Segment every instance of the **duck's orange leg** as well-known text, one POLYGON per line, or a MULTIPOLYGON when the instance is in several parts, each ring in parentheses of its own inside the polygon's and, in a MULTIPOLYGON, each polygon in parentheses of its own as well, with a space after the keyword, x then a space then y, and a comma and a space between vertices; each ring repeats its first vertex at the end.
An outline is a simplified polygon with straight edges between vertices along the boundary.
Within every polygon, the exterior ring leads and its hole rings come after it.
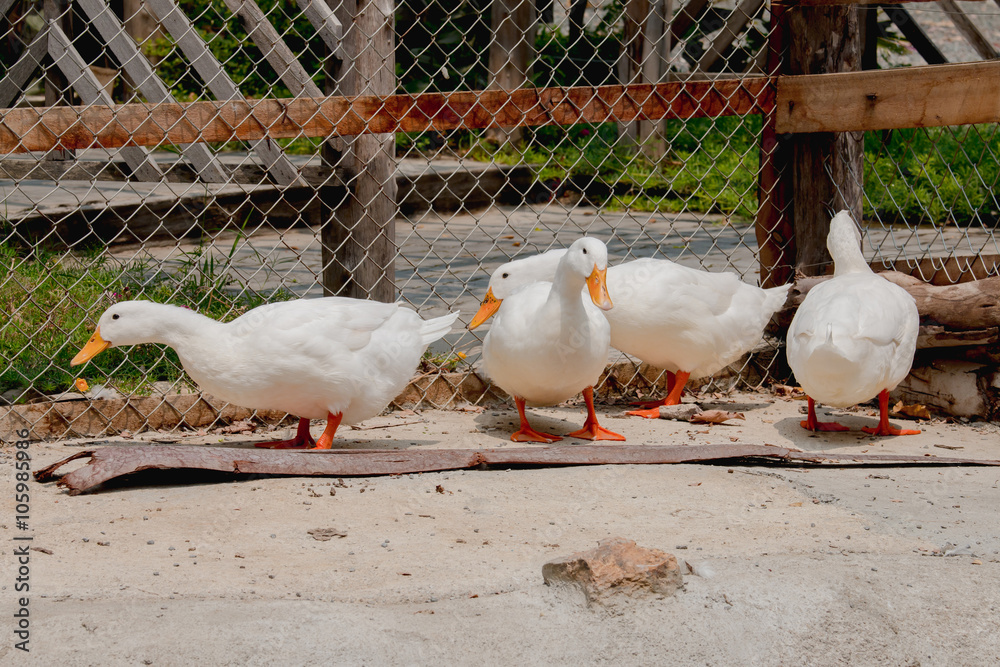
POLYGON ((625 414, 652 419, 659 418, 659 407, 664 406, 676 405, 680 404, 683 390, 690 376, 689 372, 678 371, 675 376, 675 379, 670 391, 667 396, 653 407, 646 409, 629 411, 625 414))
POLYGON ((888 406, 889 396, 887 390, 882 390, 879 394, 880 419, 878 427, 864 427, 862 430, 867 433, 879 436, 886 436, 913 435, 920 434, 921 430, 909 429, 898 429, 889 425, 888 414, 888 406))
POLYGON ((294 448, 310 448, 314 446, 315 442, 310 433, 310 420, 305 418, 300 418, 297 429, 296 436, 288 440, 254 443, 257 448, 283 449, 294 448))
MULTIPOLYGON (((630 405, 647 409, 658 407, 664 405, 665 398, 663 399, 657 400, 635 401, 630 403, 630 405)), ((669 371, 665 371, 667 377, 666 388, 668 395, 673 389, 676 383, 676 377, 675 373, 669 371)))
POLYGON ((807 419, 800 422, 800 426, 805 429, 813 431, 848 431, 849 428, 836 422, 821 422, 817 419, 815 411, 815 401, 810 397, 808 397, 808 412, 807 419))
POLYGON ((568 434, 569 436, 589 440, 600 440, 625 441, 625 437, 621 435, 604 428, 599 425, 594 407, 592 387, 588 387, 582 391, 588 411, 588 415, 583 428, 575 432, 568 434))
POLYGON ((331 449, 333 440, 336 432, 343 418, 343 413, 332 414, 328 412, 328 420, 327 425, 324 431, 316 442, 314 449, 331 449))
POLYGON ((520 419, 520 429, 511 435, 511 440, 515 442, 539 442, 547 444, 562 440, 561 437, 546 433, 535 431, 529 424, 525 412, 525 402, 523 398, 515 396, 515 401, 518 411, 520 419))

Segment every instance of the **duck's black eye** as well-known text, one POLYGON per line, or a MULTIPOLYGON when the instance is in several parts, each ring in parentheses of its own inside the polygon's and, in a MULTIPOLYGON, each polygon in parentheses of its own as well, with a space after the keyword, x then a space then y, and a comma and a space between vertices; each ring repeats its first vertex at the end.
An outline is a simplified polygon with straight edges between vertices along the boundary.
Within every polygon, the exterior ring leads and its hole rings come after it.
POLYGON ((582 249, 583 254, 587 254, 587 249, 585 248, 582 249))
POLYGON ((504 273, 503 275, 502 273, 502 278, 504 279, 508 278, 509 274, 508 273, 504 273))
POLYGON ((120 315, 116 313, 117 314, 113 314, 112 319, 115 320, 119 319, 120 317, 120 315))

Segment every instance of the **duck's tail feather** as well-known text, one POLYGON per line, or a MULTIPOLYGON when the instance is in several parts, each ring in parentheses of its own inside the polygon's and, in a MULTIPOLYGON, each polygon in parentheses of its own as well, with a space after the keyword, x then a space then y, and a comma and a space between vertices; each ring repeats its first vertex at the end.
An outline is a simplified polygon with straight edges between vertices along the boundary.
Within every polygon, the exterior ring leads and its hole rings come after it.
POLYGON ((460 312, 455 312, 447 315, 424 321, 420 331, 422 344, 426 346, 438 340, 451 331, 453 325, 459 316, 460 312))
POLYGON ((792 287, 792 283, 771 288, 765 290, 766 293, 763 310, 767 313, 768 318, 783 307, 786 302, 789 289, 792 287))

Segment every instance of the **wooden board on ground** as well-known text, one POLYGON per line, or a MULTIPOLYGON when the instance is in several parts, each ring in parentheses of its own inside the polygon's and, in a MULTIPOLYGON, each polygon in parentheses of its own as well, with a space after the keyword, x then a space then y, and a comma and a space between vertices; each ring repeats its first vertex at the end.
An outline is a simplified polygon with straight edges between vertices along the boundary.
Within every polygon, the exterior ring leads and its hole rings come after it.
POLYGON ((112 479, 144 470, 199 469, 229 473, 316 476, 365 476, 392 475, 479 467, 485 465, 509 466, 514 465, 548 466, 626 464, 669 464, 739 459, 782 460, 797 464, 844 466, 875 465, 955 465, 1000 466, 1000 461, 943 457, 882 454, 843 454, 794 450, 768 445, 720 445, 639 446, 625 445, 594 445, 468 450, 431 449, 290 451, 247 448, 157 445, 153 446, 119 446, 84 450, 35 472, 37 482, 46 482, 57 478, 57 471, 64 465, 78 459, 89 458, 88 464, 58 478, 58 484, 74 495, 87 492, 112 479))

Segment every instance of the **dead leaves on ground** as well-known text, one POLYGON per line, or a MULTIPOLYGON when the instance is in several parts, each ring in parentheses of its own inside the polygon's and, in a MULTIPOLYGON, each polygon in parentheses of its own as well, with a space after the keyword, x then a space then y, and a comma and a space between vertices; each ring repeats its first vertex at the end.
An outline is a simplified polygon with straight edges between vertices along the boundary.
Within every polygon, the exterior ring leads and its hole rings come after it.
POLYGON ((902 401, 898 401, 890 411, 890 415, 898 417, 907 417, 917 419, 924 419, 928 420, 932 418, 928 408, 922 404, 917 404, 905 405, 902 401))
POLYGON ((729 420, 737 419, 741 420, 745 420, 745 415, 741 412, 733 412, 715 409, 716 410, 709 410, 697 413, 690 417, 690 423, 721 424, 729 420))

